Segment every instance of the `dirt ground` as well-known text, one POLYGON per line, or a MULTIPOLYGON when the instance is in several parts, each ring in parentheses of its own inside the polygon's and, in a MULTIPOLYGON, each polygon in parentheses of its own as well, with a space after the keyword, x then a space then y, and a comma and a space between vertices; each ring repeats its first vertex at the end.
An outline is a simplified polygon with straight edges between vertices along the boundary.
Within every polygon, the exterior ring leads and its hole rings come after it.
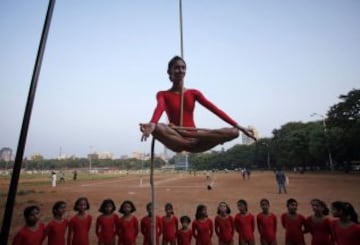
MULTIPOLYGON (((277 187, 273 172, 252 172, 250 179, 244 181, 238 172, 219 172, 210 174, 213 190, 207 190, 207 182, 205 172, 199 172, 195 175, 187 173, 155 173, 156 195, 156 209, 159 216, 165 215, 163 208, 166 202, 173 203, 175 214, 179 217, 186 214, 194 219, 197 204, 207 204, 209 217, 215 217, 218 203, 223 200, 231 206, 233 216, 237 213, 236 202, 240 199, 248 200, 249 212, 256 214, 260 212, 259 203, 260 198, 269 198, 271 205, 271 211, 279 216, 286 211, 286 199, 295 198, 299 203, 298 212, 306 216, 311 215, 311 208, 309 203, 312 198, 318 198, 324 200, 329 206, 331 202, 338 200, 348 201, 354 205, 355 209, 359 212, 360 208, 360 175, 356 174, 345 175, 337 173, 333 174, 307 173, 303 174, 287 173, 289 179, 288 194, 277 194, 277 187)), ((46 177, 35 179, 21 179, 18 188, 23 194, 17 195, 9 241, 11 241, 15 233, 23 224, 23 208, 32 204, 38 204, 41 209, 43 223, 51 220, 51 208, 54 202, 60 200, 66 201, 68 205, 67 217, 71 217, 75 213, 71 210, 75 201, 79 196, 87 196, 90 202, 90 213, 95 219, 99 214, 98 209, 103 199, 112 197, 118 208, 123 200, 129 199, 133 201, 137 209, 135 215, 140 219, 146 214, 145 209, 146 204, 150 201, 151 195, 148 176, 141 178, 139 174, 132 173, 120 175, 114 178, 86 180, 82 180, 80 175, 77 181, 69 180, 54 187, 50 187, 50 178, 46 177)), ((4 190, 8 190, 9 179, 0 178, 0 214, 2 218, 6 199, 4 190)), ((284 231, 280 224, 277 232, 279 245, 284 244, 284 231)), ((90 232, 92 244, 97 244, 94 229, 94 221, 90 232)), ((260 244, 257 229, 255 233, 256 243, 260 244)), ((143 236, 139 234, 137 243, 141 244, 143 236)), ((306 234, 307 243, 310 244, 310 235, 306 234)), ((214 234, 213 243, 217 245, 217 238, 214 234)), ((237 241, 237 234, 234 239, 237 241)))

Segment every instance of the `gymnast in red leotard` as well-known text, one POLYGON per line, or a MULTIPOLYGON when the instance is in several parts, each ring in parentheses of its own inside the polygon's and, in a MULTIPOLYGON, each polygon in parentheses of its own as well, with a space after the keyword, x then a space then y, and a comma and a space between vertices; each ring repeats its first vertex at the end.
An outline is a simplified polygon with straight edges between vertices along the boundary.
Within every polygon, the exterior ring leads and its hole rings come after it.
POLYGON ((186 151, 195 153, 206 151, 217 145, 231 140, 239 136, 239 130, 256 141, 253 130, 240 126, 240 125, 205 97, 199 90, 193 89, 183 89, 183 82, 186 71, 186 65, 184 60, 180 56, 176 56, 169 61, 167 73, 169 74, 169 79, 173 83, 171 88, 166 91, 161 91, 157 93, 157 105, 150 122, 140 124, 140 129, 143 134, 141 140, 144 141, 152 134, 158 140, 170 149, 176 152, 186 151), (195 102, 198 102, 223 120, 233 126, 233 128, 226 128, 210 130, 211 129, 196 129, 193 114, 194 114, 195 102), (158 123, 161 115, 165 111, 169 120, 170 124, 158 123), (180 122, 181 102, 181 94, 183 90, 183 123, 180 122))

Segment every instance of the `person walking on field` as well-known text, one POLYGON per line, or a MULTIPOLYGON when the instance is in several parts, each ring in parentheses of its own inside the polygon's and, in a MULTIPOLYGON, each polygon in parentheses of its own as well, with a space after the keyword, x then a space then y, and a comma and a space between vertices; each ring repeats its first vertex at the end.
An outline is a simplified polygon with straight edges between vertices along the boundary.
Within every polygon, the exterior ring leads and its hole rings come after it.
POLYGON ((286 186, 286 176, 284 172, 282 171, 284 170, 279 169, 279 170, 275 172, 277 173, 275 175, 278 186, 278 193, 281 194, 282 192, 286 194, 287 193, 286 186))

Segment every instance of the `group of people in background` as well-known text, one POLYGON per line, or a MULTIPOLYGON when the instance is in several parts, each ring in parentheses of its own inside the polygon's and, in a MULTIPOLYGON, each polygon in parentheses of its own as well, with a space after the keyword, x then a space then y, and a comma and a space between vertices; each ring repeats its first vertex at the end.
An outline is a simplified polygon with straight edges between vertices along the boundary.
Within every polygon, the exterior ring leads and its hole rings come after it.
MULTIPOLYGON (((336 201, 331 204, 331 210, 334 220, 328 217, 330 211, 325 202, 318 199, 311 200, 313 214, 307 217, 297 212, 298 201, 290 197, 286 204, 288 210, 279 217, 282 226, 285 230, 285 241, 277 241, 278 217, 270 211, 270 203, 268 199, 260 199, 261 212, 255 216, 249 212, 246 200, 240 199, 237 203, 238 213, 232 217, 230 206, 225 202, 219 202, 217 209, 217 213, 214 219, 209 218, 206 205, 201 204, 197 206, 194 220, 185 215, 178 218, 171 203, 165 204, 165 213, 162 217, 155 215, 155 224, 156 244, 160 245, 160 237, 162 245, 190 245, 193 239, 197 245, 211 245, 214 232, 217 236, 219 245, 255 245, 254 235, 256 226, 259 233, 261 245, 275 245, 279 244, 294 245, 305 245, 304 233, 311 233, 311 245, 353 245, 360 244, 360 227, 357 213, 349 202, 336 201), (234 234, 238 232, 238 242, 234 241, 234 234)), ((69 220, 64 217, 67 205, 64 201, 58 201, 52 207, 53 219, 46 225, 39 219, 40 209, 37 205, 27 206, 24 211, 25 225, 16 233, 12 245, 41 245, 47 240, 48 245, 90 245, 90 229, 94 218, 86 211, 91 208, 87 197, 79 197, 72 208, 76 213, 69 220)), ((134 214, 136 208, 132 201, 128 200, 122 202, 118 211, 120 216, 115 213, 116 207, 113 199, 104 199, 99 208, 100 213, 95 222, 95 231, 99 245, 135 245, 140 232, 143 237, 143 245, 152 245, 151 232, 152 202, 146 205, 147 215, 141 218, 140 222, 134 214)))

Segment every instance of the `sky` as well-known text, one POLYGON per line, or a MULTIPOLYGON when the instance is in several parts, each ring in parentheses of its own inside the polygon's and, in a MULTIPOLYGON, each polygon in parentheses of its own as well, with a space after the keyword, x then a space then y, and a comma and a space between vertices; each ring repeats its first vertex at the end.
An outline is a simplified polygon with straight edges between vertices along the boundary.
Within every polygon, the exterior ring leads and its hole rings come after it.
MULTIPOLYGON (((301 1, 269 0, 183 0, 184 57, 187 63, 186 88, 196 88, 241 125, 255 127, 262 137, 272 137, 272 131, 289 122, 306 122, 322 119, 310 116, 313 112, 325 115, 331 106, 339 102, 339 95, 346 94, 352 89, 360 89, 360 0, 307 0, 301 1)), ((166 90, 171 86, 166 73, 168 60, 180 53, 179 0, 129 0, 125 1, 107 0, 89 0, 85 1, 63 0, 56 2, 37 88, 25 150, 25 158, 37 152, 48 158, 55 158, 60 154, 84 157, 90 152, 111 152, 117 157, 138 152, 149 153, 150 141, 142 142, 138 124, 149 121, 156 104, 155 93, 160 90, 166 90)), ((16 152, 28 92, 47 8, 49 1, 29 0, 6 0, 0 2, 0 147, 11 147, 16 152)), ((197 104, 194 116, 198 128, 218 128, 230 126, 197 104)), ((242 141, 236 139, 223 145, 226 149, 242 141)), ((163 146, 159 142, 156 146, 157 152, 163 151, 163 146)), ((160 121, 168 122, 164 115, 160 121)))

